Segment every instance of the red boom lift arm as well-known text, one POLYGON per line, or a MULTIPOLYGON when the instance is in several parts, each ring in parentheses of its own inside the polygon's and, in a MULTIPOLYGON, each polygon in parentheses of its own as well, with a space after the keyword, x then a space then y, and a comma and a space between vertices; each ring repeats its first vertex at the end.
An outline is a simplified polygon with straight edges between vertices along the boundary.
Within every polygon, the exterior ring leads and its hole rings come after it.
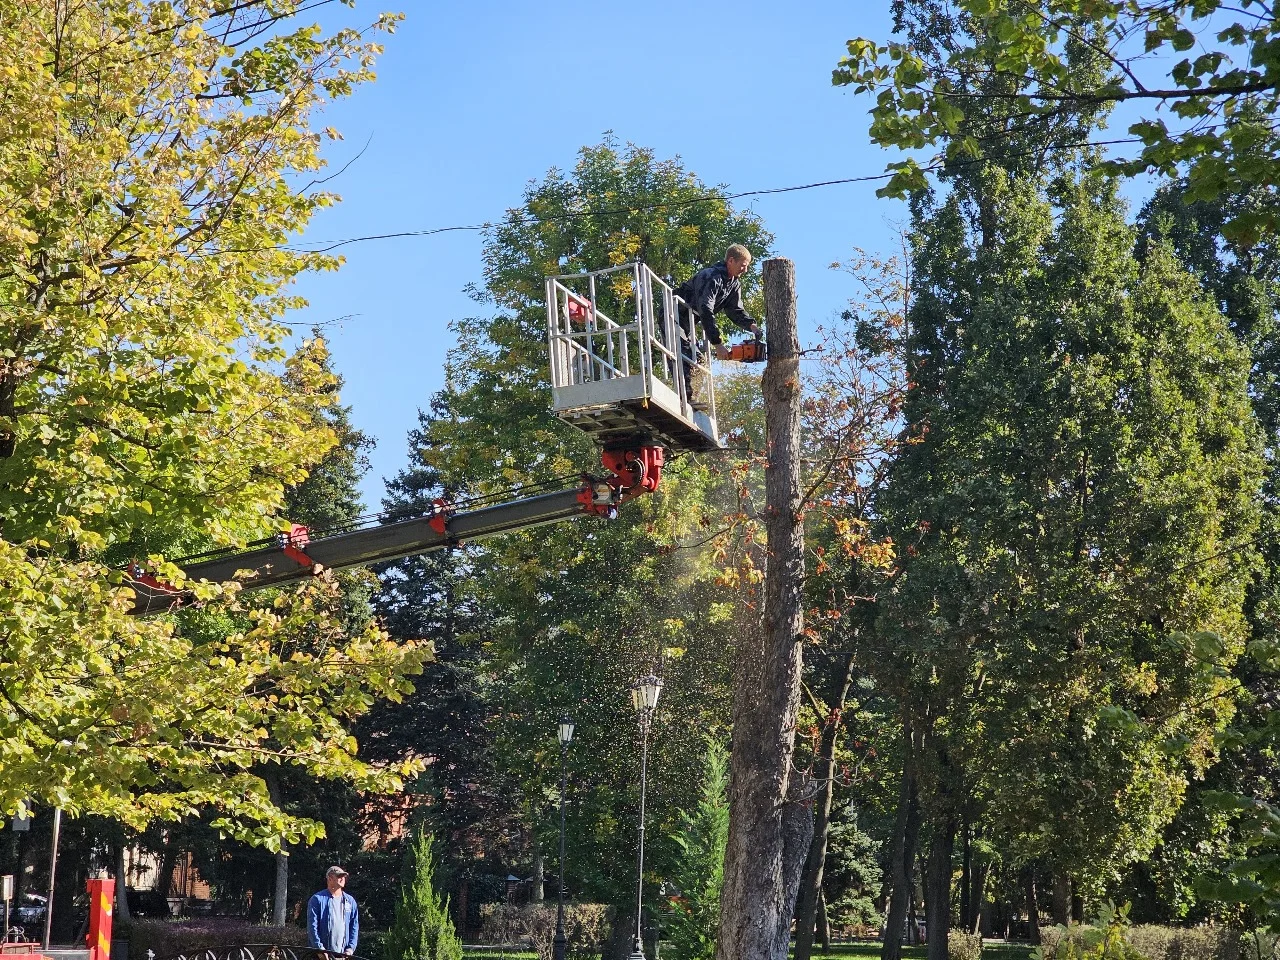
MULTIPOLYGON (((584 474, 580 486, 455 513, 441 500, 429 515, 311 539, 308 529, 296 524, 273 545, 182 564, 188 580, 216 582, 240 581, 246 591, 300 582, 323 570, 357 567, 432 552, 491 535, 533 527, 583 515, 614 517, 620 504, 657 488, 666 455, 663 446, 637 445, 602 451, 602 462, 611 475, 600 479, 584 474)), ((192 603, 192 594, 169 585, 135 566, 126 573, 136 596, 131 612, 139 616, 159 613, 192 603)))

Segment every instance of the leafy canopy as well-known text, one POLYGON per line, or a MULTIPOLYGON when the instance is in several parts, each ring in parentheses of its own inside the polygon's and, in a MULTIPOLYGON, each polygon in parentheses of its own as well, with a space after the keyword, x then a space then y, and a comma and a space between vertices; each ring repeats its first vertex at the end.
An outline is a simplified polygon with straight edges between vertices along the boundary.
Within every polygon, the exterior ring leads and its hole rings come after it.
MULTIPOLYGON (((0 2, 0 391, 0 605, 4 650, 0 668, 0 808, 40 803, 111 816, 135 826, 212 806, 226 830, 267 843, 316 833, 318 825, 282 815, 249 768, 261 761, 299 763, 315 776, 350 777, 369 787, 394 788, 406 768, 375 770, 361 763, 344 724, 381 696, 398 696, 423 655, 369 629, 350 639, 323 607, 329 584, 281 598, 237 629, 215 617, 188 617, 180 634, 168 620, 139 621, 128 616, 129 594, 112 568, 146 555, 166 578, 180 583, 182 574, 162 556, 271 533, 285 495, 335 444, 334 429, 316 412, 334 403, 335 382, 319 342, 290 346, 283 312, 302 303, 287 286, 303 270, 335 268, 336 260, 287 248, 315 211, 336 199, 303 179, 322 165, 310 114, 326 97, 345 95, 367 78, 378 47, 350 28, 324 38, 317 26, 295 22, 296 1, 111 0, 50 4, 0 2)), ((204 600, 223 593, 212 585, 198 590, 204 600)))
MULTIPOLYGON (((1020 0, 958 0, 950 5, 922 4, 915 0, 894 0, 895 28, 900 30, 919 6, 935 6, 929 32, 937 50, 915 38, 883 44, 862 37, 847 42, 848 54, 833 71, 833 84, 876 95, 870 132, 873 142, 913 150, 944 144, 943 160, 951 164, 987 155, 998 144, 960 133, 965 120, 991 106, 971 93, 975 84, 1001 99, 1010 116, 1058 127, 1078 111, 1129 101, 1141 104, 1142 116, 1128 131, 1142 145, 1134 157, 1116 163, 1113 169, 1130 175, 1152 169, 1171 176, 1184 167, 1192 197, 1205 198, 1253 184, 1275 184, 1278 137, 1272 120, 1280 103, 1280 28, 1273 7, 1256 0, 1235 4, 1214 0, 1051 0, 1039 4, 1020 0), (1104 70, 1102 82, 1076 68, 1083 56, 1104 70)), ((923 185, 923 170, 914 158, 889 165, 895 174, 881 193, 898 197, 923 185)), ((1240 236, 1275 228, 1274 211, 1242 211, 1230 228, 1240 236)))

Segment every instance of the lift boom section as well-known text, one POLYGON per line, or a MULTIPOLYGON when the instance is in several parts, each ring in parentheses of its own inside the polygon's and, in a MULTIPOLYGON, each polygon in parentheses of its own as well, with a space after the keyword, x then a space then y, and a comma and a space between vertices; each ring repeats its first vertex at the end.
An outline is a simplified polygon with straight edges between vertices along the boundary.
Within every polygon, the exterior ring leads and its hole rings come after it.
MULTIPOLYGON (((720 449, 709 348, 689 309, 669 285, 642 262, 592 272, 551 277, 546 282, 552 406, 558 417, 591 435, 601 447, 606 477, 583 474, 579 486, 470 509, 456 509, 440 500, 428 515, 316 537, 299 524, 272 540, 243 551, 197 557, 179 563, 188 581, 240 582, 245 590, 284 586, 305 580, 326 569, 341 570, 424 554, 501 533, 526 529, 582 515, 614 517, 621 503, 657 488, 668 450, 690 452, 720 449)), ((126 574, 135 594, 133 614, 152 615, 192 603, 193 596, 134 565, 126 574)))

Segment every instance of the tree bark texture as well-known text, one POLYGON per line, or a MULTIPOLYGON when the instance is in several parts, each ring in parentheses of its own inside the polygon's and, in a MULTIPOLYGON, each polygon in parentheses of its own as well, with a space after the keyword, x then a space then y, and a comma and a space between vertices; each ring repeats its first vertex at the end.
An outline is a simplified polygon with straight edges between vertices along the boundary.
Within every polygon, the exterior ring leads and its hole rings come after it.
MULTIPOLYGON (((738 648, 734 670, 733 739, 729 793, 730 815, 716 960, 786 960, 791 909, 798 877, 790 878, 787 864, 788 819, 787 807, 793 803, 792 765, 802 666, 804 535, 801 498, 799 350, 793 263, 780 257, 763 262, 768 356, 762 384, 768 442, 765 519, 766 547, 762 628, 746 630, 738 648)), ((806 840, 797 857, 802 866, 806 840)))
POLYGON ((841 715, 852 683, 854 658, 851 653, 845 659, 828 703, 831 714, 823 731, 820 743, 816 775, 821 786, 821 792, 815 802, 813 837, 809 849, 799 892, 796 914, 796 940, 794 954, 795 960, 808 960, 811 956, 827 851, 831 812, 834 793, 835 753, 841 715))
POLYGON ((791 927, 802 877, 814 833, 814 811, 811 797, 806 796, 810 788, 809 778, 796 775, 793 770, 790 793, 790 800, 783 808, 783 831, 782 888, 785 901, 779 915, 779 925, 776 942, 781 944, 783 959, 787 956, 791 927))
POLYGON ((974 935, 982 933, 982 920, 986 906, 985 892, 987 879, 990 871, 988 860, 984 857, 980 857, 973 865, 971 874, 970 897, 970 914, 967 920, 965 928, 974 935))
POLYGON ((535 842, 535 850, 533 863, 532 886, 532 902, 541 903, 545 898, 545 859, 541 847, 535 842))
MULTIPOLYGON (((275 854, 275 866, 274 885, 271 903, 272 907, 272 924, 278 927, 283 926, 287 923, 288 895, 289 856, 282 841, 281 850, 275 854)), ((277 807, 283 809, 284 800, 278 774, 275 769, 268 768, 261 771, 272 803, 277 807)))
POLYGON ((272 924, 278 927, 286 925, 288 917, 288 902, 289 854, 283 850, 275 854, 275 875, 274 890, 272 902, 272 924))
POLYGON ((819 896, 816 938, 824 953, 830 952, 830 924, 826 898, 824 892, 819 888, 819 896))
POLYGON ((1055 867, 1053 874, 1053 885, 1051 905, 1051 915, 1054 924, 1066 925, 1070 919, 1071 887, 1069 877, 1061 867, 1055 867))
POLYGON ((1034 945, 1040 945, 1041 939, 1039 917, 1039 906, 1035 873, 1034 869, 1029 869, 1026 875, 1025 885, 1026 889, 1026 903, 1029 922, 1029 940, 1034 945))
POLYGON ((930 841, 926 879, 925 906, 928 941, 927 960, 948 960, 948 934, 950 927, 950 899, 955 828, 954 821, 946 819, 934 825, 930 841))
POLYGON ((897 813, 890 849, 888 882, 890 894, 881 956, 882 960, 902 960, 902 938, 913 890, 913 871, 919 827, 918 789, 915 774, 912 731, 909 724, 904 724, 905 759, 897 813))

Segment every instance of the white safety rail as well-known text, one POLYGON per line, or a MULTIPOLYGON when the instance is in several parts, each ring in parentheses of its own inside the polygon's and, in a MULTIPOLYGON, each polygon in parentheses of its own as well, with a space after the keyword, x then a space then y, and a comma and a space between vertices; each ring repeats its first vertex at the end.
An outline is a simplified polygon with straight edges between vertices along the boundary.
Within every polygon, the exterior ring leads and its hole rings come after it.
POLYGON ((644 263, 636 262, 591 272, 550 277, 546 281, 553 406, 558 415, 594 435, 602 444, 647 432, 675 449, 712 449, 719 448, 710 350, 702 331, 674 290, 644 263))

